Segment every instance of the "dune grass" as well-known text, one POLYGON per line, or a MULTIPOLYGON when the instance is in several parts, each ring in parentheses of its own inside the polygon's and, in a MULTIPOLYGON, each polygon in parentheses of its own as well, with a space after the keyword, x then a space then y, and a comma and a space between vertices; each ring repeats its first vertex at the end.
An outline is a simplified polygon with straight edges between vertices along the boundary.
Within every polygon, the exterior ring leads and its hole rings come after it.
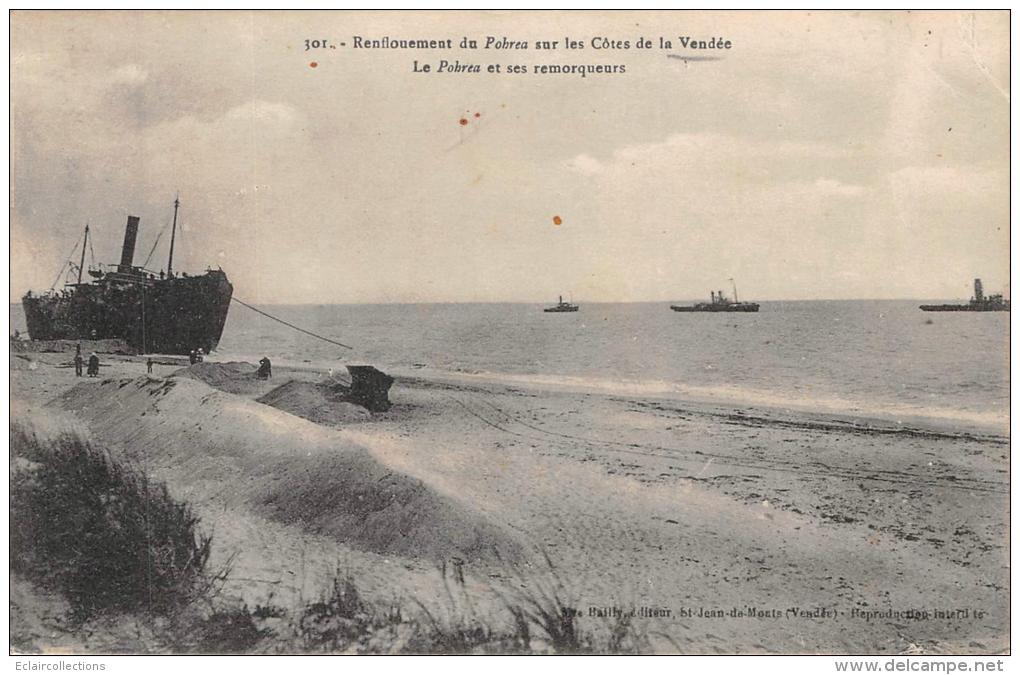
POLYGON ((329 602, 332 617, 347 616, 348 633, 329 631, 324 640, 309 640, 308 616, 323 616, 323 603, 310 604, 302 620, 303 645, 312 651, 359 653, 446 654, 637 654, 652 651, 647 635, 628 617, 622 617, 598 632, 582 627, 574 604, 566 599, 569 595, 558 571, 546 555, 548 568, 541 581, 538 575, 527 578, 508 570, 505 576, 513 579, 512 592, 505 588, 489 587, 501 601, 503 616, 483 615, 476 609, 477 602, 465 585, 462 576, 441 565, 439 571, 445 599, 431 606, 413 598, 406 617, 399 606, 372 607, 364 602, 350 575, 336 576, 329 602))
POLYGON ((104 611, 141 611, 164 616, 208 593, 214 580, 205 573, 213 540, 197 531, 198 520, 187 505, 173 499, 164 485, 153 483, 143 474, 112 460, 108 454, 76 434, 68 433, 43 441, 28 427, 12 424, 9 431, 12 462, 11 491, 11 569, 41 584, 59 590, 69 601, 75 618, 82 621, 104 611))
MULTIPOLYGON (((366 601, 352 575, 339 571, 318 600, 292 609, 268 605, 251 609, 218 594, 230 570, 208 571, 212 539, 200 532, 198 519, 187 504, 175 500, 164 485, 121 463, 76 432, 40 438, 30 425, 10 424, 11 479, 11 570, 43 588, 60 593, 69 602, 71 627, 108 615, 131 615, 149 623, 161 639, 157 652, 214 653, 554 654, 637 653, 647 650, 647 639, 627 620, 596 633, 581 628, 558 571, 546 555, 547 573, 525 578, 507 561, 508 588, 489 588, 502 602, 504 617, 480 616, 460 569, 438 568, 445 600, 431 606, 412 598, 405 613, 397 602, 380 604, 366 601)), ((150 643, 138 651, 154 651, 150 643)))

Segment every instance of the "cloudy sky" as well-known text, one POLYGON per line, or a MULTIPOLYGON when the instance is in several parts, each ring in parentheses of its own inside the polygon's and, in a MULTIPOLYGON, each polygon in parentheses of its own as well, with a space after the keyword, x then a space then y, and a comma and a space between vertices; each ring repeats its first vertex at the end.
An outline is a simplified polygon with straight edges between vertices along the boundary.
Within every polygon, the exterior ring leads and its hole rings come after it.
MULTIPOLYGON (((583 302, 696 299, 736 278, 746 299, 873 298, 966 298, 972 278, 981 275, 988 290, 1008 290, 1009 29, 1007 13, 438 13, 15 13, 12 17, 12 298, 49 287, 86 221, 92 225, 97 260, 116 263, 127 214, 142 217, 136 260, 143 261, 171 217, 174 194, 180 192, 182 225, 174 268, 196 271, 222 265, 242 299, 258 302, 548 301, 563 293, 583 302), (441 58, 476 64, 624 64, 627 72, 613 75, 413 73, 413 60, 436 65, 441 58), (531 42, 529 51, 357 50, 352 37, 484 39, 487 35, 531 42), (683 60, 677 36, 731 39, 733 47, 712 60, 683 60), (535 51, 535 39, 585 41, 582 51, 535 51), (592 50, 590 40, 598 35, 632 42, 630 50, 592 50), (673 51, 634 49, 641 37, 674 39, 673 51), (305 51, 305 39, 327 38, 337 49, 305 51)), ((168 232, 161 238, 149 267, 164 267, 168 232)))

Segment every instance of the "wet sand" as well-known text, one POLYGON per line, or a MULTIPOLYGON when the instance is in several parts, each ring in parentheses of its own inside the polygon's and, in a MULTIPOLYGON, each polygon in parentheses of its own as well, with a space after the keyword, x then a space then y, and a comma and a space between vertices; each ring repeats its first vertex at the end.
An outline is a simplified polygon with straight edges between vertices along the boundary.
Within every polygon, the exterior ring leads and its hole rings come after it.
MULTIPOLYGON (((739 406, 517 382, 507 383, 447 373, 404 372, 391 389, 391 411, 325 427, 273 409, 271 424, 293 437, 295 454, 310 434, 318 447, 366 451, 378 465, 422 484, 444 504, 504 534, 508 543, 530 553, 515 564, 484 557, 466 562, 467 587, 477 594, 477 612, 501 615, 500 602, 488 588, 553 575, 566 586, 587 626, 608 626, 617 612, 634 611, 657 651, 695 653, 993 653, 1008 649, 1008 438, 1000 429, 961 428, 951 421, 862 420, 820 413, 739 406)), ((442 603, 444 591, 435 556, 384 553, 325 530, 311 518, 285 519, 229 499, 203 479, 204 467, 193 458, 161 461, 155 475, 192 504, 214 535, 217 561, 235 553, 233 592, 252 604, 268 599, 288 607, 315 597, 339 565, 359 579, 370 598, 442 603)), ((14 412, 39 409, 77 384, 99 388, 102 380, 141 377, 145 371, 144 359, 106 356, 99 380, 75 380, 72 369, 58 367, 67 355, 41 354, 11 365, 14 412)), ((318 381, 322 372, 274 367, 274 380, 209 399, 214 406, 263 406, 253 400, 292 379, 318 381)), ((89 432, 109 446, 127 448, 126 431, 93 425, 89 432)), ((168 377, 179 365, 156 364, 153 377, 168 377)), ((185 425, 186 421, 163 418, 159 423, 185 425)), ((196 382, 195 393, 216 391, 196 382)))

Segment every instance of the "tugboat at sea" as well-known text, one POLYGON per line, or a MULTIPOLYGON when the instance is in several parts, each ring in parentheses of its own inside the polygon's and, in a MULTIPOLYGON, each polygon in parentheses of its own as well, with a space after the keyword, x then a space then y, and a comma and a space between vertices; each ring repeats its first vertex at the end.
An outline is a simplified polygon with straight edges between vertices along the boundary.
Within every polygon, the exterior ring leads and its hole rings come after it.
POLYGON ((692 306, 671 305, 670 307, 673 311, 680 312, 759 312, 759 304, 751 302, 740 302, 738 299, 736 286, 734 280, 730 279, 733 284, 733 300, 726 298, 721 289, 717 292, 711 292, 711 303, 698 303, 692 306))
POLYGON ((1010 301, 1004 299, 1002 294, 996 294, 984 297, 981 278, 975 278, 974 283, 974 295, 966 305, 960 304, 921 305, 920 309, 924 311, 946 312, 951 311, 978 311, 982 312, 989 311, 1010 311, 1010 301))
POLYGON ((570 302, 564 302, 562 296, 559 296, 558 304, 552 307, 546 308, 542 311, 549 313, 574 312, 578 312, 579 306, 570 302))

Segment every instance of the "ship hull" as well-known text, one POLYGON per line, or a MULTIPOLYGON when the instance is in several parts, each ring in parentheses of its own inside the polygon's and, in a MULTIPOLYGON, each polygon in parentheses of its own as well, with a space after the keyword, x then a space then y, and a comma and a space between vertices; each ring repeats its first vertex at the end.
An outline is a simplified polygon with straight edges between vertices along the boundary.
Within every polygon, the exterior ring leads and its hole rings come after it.
POLYGON ((89 284, 75 286, 59 294, 38 296, 26 295, 23 301, 30 339, 37 340, 124 339, 137 353, 186 354, 199 348, 208 353, 216 348, 221 337, 232 295, 233 288, 223 271, 211 271, 201 276, 183 276, 165 280, 150 280, 128 284, 89 284))
POLYGON ((759 305, 756 303, 740 303, 727 305, 715 304, 710 304, 690 306, 683 306, 671 305, 672 311, 680 312, 759 312, 759 305))
POLYGON ((577 312, 579 308, 575 307, 569 308, 547 308, 542 311, 549 313, 577 312))
POLYGON ((997 311, 1010 312, 1010 306, 986 306, 964 305, 921 305, 920 308, 922 311, 933 312, 988 312, 997 311))

